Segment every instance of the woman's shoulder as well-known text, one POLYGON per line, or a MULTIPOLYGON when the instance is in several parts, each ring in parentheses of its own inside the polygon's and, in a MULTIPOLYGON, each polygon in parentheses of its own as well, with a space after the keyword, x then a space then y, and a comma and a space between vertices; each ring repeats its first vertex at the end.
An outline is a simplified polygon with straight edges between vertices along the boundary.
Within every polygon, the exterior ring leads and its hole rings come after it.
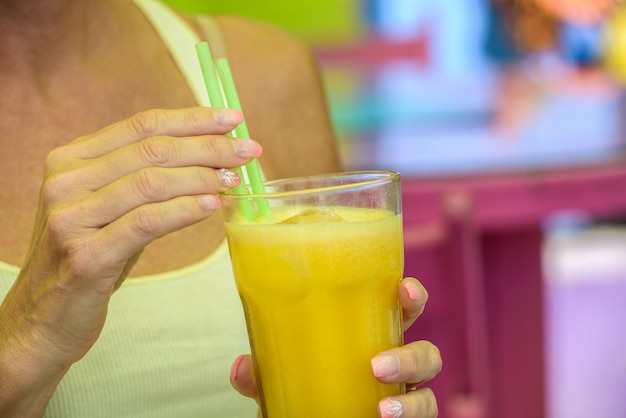
POLYGON ((206 18, 196 16, 200 35, 205 39, 217 30, 233 73, 251 135, 263 144, 265 154, 261 161, 269 178, 283 177, 333 171, 339 167, 334 134, 329 116, 321 75, 311 47, 306 41, 275 25, 249 17, 222 14, 209 16, 213 31, 203 30, 202 23, 206 18))
POLYGON ((266 69, 279 72, 296 66, 305 67, 316 66, 310 46, 302 39, 274 24, 250 17, 230 14, 217 14, 207 15, 176 10, 174 11, 196 30, 200 38, 206 40, 208 36, 217 35, 221 38, 219 42, 224 44, 229 61, 236 63, 256 64, 252 70, 256 72, 266 69))
POLYGON ((286 30, 266 22, 247 17, 228 15, 221 15, 213 17, 220 29, 228 52, 229 60, 241 71, 249 71, 261 76, 267 81, 285 83, 312 76, 317 73, 317 67, 311 49, 307 43, 286 30))
POLYGON ((289 52, 304 53, 308 53, 309 49, 307 43, 300 38, 276 25, 265 21, 249 17, 234 15, 220 14, 222 15, 213 15, 213 19, 218 23, 228 41, 233 43, 241 42, 240 46, 246 46, 249 48, 263 48, 258 52, 271 53, 279 53, 282 48, 289 48, 289 52))

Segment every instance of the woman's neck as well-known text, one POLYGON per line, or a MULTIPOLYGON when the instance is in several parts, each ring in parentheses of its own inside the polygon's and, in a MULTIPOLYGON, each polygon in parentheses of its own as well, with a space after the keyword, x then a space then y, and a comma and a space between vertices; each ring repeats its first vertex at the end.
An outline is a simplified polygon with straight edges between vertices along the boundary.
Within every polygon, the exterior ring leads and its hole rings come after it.
POLYGON ((145 52, 146 22, 144 17, 131 0, 28 0, 0 0, 0 87, 6 91, 14 89, 13 96, 39 97, 42 104, 57 102, 67 96, 67 85, 96 84, 105 84, 110 80, 119 76, 130 61, 135 61, 145 52))
POLYGON ((54 76, 66 66, 75 66, 77 62, 87 66, 98 61, 102 54, 124 39, 128 40, 129 31, 133 31, 132 19, 136 19, 137 12, 132 2, 127 0, 0 0, 0 77, 4 74, 21 74, 44 78, 48 76, 54 76))

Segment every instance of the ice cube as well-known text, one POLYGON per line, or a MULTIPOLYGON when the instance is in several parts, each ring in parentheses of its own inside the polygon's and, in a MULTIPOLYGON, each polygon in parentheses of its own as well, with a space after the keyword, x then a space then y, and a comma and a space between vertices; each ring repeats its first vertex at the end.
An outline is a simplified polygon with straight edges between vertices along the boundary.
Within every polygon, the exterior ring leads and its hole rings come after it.
POLYGON ((345 222, 345 219, 344 219, 333 211, 328 209, 309 209, 286 219, 281 222, 283 224, 297 224, 331 222, 345 222))

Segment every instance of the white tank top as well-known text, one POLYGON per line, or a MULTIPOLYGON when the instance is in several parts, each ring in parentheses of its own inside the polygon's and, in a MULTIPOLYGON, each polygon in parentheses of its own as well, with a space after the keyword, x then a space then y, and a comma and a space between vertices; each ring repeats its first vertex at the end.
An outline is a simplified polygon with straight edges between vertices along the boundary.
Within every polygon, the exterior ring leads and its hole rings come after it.
MULTIPOLYGON (((257 403, 238 394, 229 384, 230 366, 238 355, 249 352, 244 316, 234 282, 227 246, 225 241, 210 257, 191 266, 162 274, 139 277, 126 281, 112 297, 106 323, 100 338, 83 359, 73 365, 58 387, 45 414, 45 418, 135 418, 256 417, 257 403)), ((198 64, 194 46, 199 39, 180 17, 156 0, 135 0, 164 41, 188 82, 200 105, 209 105, 198 64)), ((0 298, 4 298, 19 272, 17 267, 0 262, 0 298)))

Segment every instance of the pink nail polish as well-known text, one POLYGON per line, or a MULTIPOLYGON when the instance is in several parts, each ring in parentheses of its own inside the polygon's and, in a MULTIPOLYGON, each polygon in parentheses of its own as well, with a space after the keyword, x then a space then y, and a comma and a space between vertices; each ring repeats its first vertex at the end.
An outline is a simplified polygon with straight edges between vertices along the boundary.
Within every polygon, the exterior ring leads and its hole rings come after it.
POLYGON ((397 400, 393 399, 385 399, 380 402, 379 407, 379 411, 381 418, 401 418, 404 413, 404 409, 402 403, 397 400))
POLYGON ((239 355, 233 364, 231 368, 230 376, 231 380, 235 381, 238 375, 238 369, 244 357, 243 355, 239 355))
POLYGON ((420 290, 418 286, 411 282, 404 283, 404 287, 408 294, 410 300, 415 300, 419 299, 420 295, 420 290))
POLYGON ((220 207, 221 203, 220 199, 216 196, 212 195, 207 195, 203 196, 199 196, 198 201, 200 205, 205 211, 209 212, 214 210, 220 207))
POLYGON ((241 181, 239 175, 233 171, 228 169, 223 168, 216 171, 217 177, 221 184, 227 187, 234 187, 240 184, 241 181))
POLYGON ((375 377, 387 377, 392 376, 396 374, 400 371, 400 365, 398 360, 395 356, 388 354, 379 354, 371 360, 372 369, 375 377))
POLYGON ((214 120, 223 125, 228 125, 226 126, 235 125, 241 123, 243 119, 241 114, 239 111, 227 109, 221 109, 219 110, 214 110, 213 113, 214 120))
POLYGON ((236 155, 240 157, 245 159, 259 157, 262 153, 262 149, 260 145, 254 141, 247 139, 234 139, 234 146, 236 155))

